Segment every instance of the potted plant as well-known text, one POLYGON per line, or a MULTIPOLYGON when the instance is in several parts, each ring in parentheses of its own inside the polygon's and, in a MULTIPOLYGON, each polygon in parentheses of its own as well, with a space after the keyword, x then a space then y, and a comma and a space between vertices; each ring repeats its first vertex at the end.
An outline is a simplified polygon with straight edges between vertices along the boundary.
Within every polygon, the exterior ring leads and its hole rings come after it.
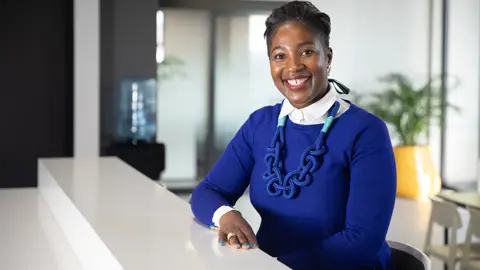
POLYGON ((439 78, 434 79, 419 87, 415 87, 411 80, 402 74, 392 73, 380 78, 380 82, 386 85, 385 90, 366 96, 356 96, 355 100, 360 106, 381 118, 385 121, 391 131, 395 143, 394 150, 397 173, 397 196, 408 198, 424 198, 439 192, 441 188, 441 180, 433 165, 427 138, 431 124, 439 123, 444 112, 448 107, 458 111, 457 107, 446 102, 442 103, 440 90, 438 86, 439 78))

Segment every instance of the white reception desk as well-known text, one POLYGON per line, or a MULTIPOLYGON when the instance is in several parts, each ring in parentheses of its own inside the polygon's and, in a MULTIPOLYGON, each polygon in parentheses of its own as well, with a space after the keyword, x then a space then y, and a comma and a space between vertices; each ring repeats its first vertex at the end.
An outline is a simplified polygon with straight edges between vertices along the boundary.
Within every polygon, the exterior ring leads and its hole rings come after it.
POLYGON ((271 270, 288 268, 258 249, 250 250, 233 250, 228 247, 218 247, 216 233, 197 223, 193 218, 189 204, 116 158, 70 159, 39 159, 39 191, 68 242, 84 269, 112 270, 121 269, 129 270, 190 269, 203 269, 207 270, 224 269, 267 269, 271 270))

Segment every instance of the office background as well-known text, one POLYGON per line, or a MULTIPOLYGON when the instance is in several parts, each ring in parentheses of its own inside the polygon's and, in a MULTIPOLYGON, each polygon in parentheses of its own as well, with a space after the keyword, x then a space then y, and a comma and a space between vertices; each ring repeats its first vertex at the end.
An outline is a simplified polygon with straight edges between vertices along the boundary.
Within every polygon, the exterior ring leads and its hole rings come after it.
MULTIPOLYGON (((0 104, 2 129, 0 143, 0 183, 1 187, 32 186, 36 184, 36 158, 52 156, 95 156, 105 154, 105 148, 112 142, 115 130, 117 96, 120 81, 126 77, 156 78, 158 70, 157 57, 173 56, 182 60, 184 77, 158 81, 157 114, 157 141, 165 145, 165 169, 160 177, 169 183, 200 181, 248 114, 257 108, 281 100, 270 80, 263 37, 264 19, 276 2, 246 1, 240 7, 228 2, 213 12, 208 9, 217 5, 213 0, 192 8, 188 2, 110 0, 77 2, 71 1, 28 2, 3 1, 1 5, 1 73, 0 104)), ((474 0, 443 1, 439 0, 377 1, 319 1, 312 1, 333 18, 331 44, 334 50, 332 76, 346 84, 355 92, 363 94, 380 90, 378 77, 394 71, 404 74, 418 84, 443 73, 457 77, 461 84, 454 89, 445 88, 445 98, 461 107, 461 113, 447 111, 444 126, 432 126, 428 140, 436 168, 447 185, 473 187, 478 180, 479 132, 480 5, 474 0)))

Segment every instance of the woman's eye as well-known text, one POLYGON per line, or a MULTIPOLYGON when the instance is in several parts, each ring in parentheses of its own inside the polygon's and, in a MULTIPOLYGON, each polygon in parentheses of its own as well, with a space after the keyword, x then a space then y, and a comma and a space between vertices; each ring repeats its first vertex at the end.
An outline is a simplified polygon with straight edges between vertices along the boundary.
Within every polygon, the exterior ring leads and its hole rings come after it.
POLYGON ((274 59, 279 60, 281 60, 285 58, 285 55, 283 54, 276 54, 275 56, 274 54, 274 59))
POLYGON ((306 50, 302 52, 302 56, 307 56, 312 54, 315 52, 312 50, 306 50))

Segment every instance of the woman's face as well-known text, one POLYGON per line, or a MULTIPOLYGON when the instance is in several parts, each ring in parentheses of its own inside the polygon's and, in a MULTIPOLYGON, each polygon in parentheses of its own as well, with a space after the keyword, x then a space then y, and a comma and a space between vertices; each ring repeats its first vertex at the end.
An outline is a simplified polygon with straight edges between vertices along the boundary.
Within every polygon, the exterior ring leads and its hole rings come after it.
POLYGON ((295 108, 303 108, 313 103, 322 97, 326 92, 328 84, 328 80, 327 69, 331 62, 332 56, 332 51, 330 48, 326 49, 322 46, 320 37, 310 30, 303 24, 299 22, 292 21, 284 24, 279 27, 272 38, 269 55, 270 59, 271 75, 276 86, 279 90, 289 101, 295 108))

